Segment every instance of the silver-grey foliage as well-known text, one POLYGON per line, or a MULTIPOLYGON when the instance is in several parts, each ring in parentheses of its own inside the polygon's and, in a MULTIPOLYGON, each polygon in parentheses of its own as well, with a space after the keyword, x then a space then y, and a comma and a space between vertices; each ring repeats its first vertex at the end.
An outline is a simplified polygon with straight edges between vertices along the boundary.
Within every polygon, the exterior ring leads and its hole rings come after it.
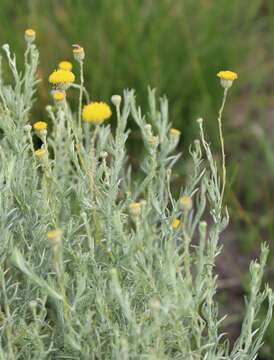
POLYGON ((222 321, 215 298, 216 288, 215 258, 220 252, 220 236, 229 223, 228 211, 222 206, 219 174, 211 149, 204 136, 202 118, 197 121, 201 140, 196 140, 190 150, 192 164, 187 182, 180 191, 179 200, 173 196, 173 166, 181 157, 174 152, 179 140, 170 131, 167 98, 161 98, 158 106, 154 90, 149 90, 149 112, 145 116, 137 104, 133 90, 124 91, 122 108, 118 104, 114 110, 117 121, 116 130, 112 132, 109 124, 94 128, 85 124, 81 133, 77 127, 77 118, 67 102, 60 106, 48 106, 47 111, 52 127, 44 141, 49 150, 49 156, 41 161, 34 155, 33 134, 30 125, 30 114, 37 83, 38 52, 34 44, 29 44, 25 56, 25 67, 23 73, 19 72, 8 45, 2 46, 13 77, 12 84, 5 84, 1 70, 0 85, 0 243, 0 359, 162 359, 251 360, 256 359, 264 333, 272 315, 273 293, 268 287, 260 291, 268 249, 263 245, 259 262, 253 262, 250 267, 251 282, 241 334, 233 346, 229 345, 226 335, 221 330, 222 321), (131 169, 126 145, 132 120, 139 127, 145 150, 145 156, 137 172, 131 169), (257 322, 261 303, 267 298, 269 303, 268 313, 263 321, 257 322), (186 208, 179 202, 182 196, 192 199, 193 206, 186 208), (57 228, 57 238, 53 242, 48 239, 47 232, 57 228), (131 205, 138 202, 140 213, 131 213, 131 205), (179 227, 172 226, 174 219, 180 220, 179 227))

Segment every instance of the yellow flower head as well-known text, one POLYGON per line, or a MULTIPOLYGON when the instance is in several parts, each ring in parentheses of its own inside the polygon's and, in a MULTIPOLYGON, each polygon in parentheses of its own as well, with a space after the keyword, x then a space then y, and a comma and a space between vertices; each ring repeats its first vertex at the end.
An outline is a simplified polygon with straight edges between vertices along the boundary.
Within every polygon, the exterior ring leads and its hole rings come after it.
POLYGON ((217 73, 217 75, 220 79, 233 81, 234 80, 238 79, 238 77, 237 73, 230 71, 221 71, 217 73))
POLYGON ((62 61, 58 64, 58 68, 62 70, 71 71, 73 66, 72 66, 71 62, 67 61, 62 61))
POLYGON ((66 93, 63 91, 54 91, 52 95, 54 100, 54 101, 59 102, 63 101, 66 97, 66 93))
POLYGON ((177 130, 179 129, 171 128, 169 131, 170 136, 176 138, 180 136, 181 132, 182 131, 177 130))
POLYGON ((29 42, 30 43, 34 41, 36 37, 36 32, 32 29, 29 29, 25 30, 25 38, 26 42, 29 42))
POLYGON ((171 224, 172 229, 175 230, 178 228, 181 223, 181 221, 180 220, 176 218, 176 219, 173 220, 171 224))
POLYGON ((70 71, 65 70, 61 69, 58 69, 51 73, 48 80, 51 83, 54 85, 61 84, 68 84, 73 83, 75 79, 75 75, 70 71))
POLYGON ((96 125, 100 125, 102 123, 111 116, 112 113, 110 108, 109 105, 103 102, 91 102, 91 103, 85 106, 84 106, 82 114, 83 120, 91 123, 96 125))
POLYGON ((180 203, 182 210, 187 211, 189 211, 192 207, 192 201, 191 197, 185 195, 180 198, 180 203))
POLYGON ((36 154, 37 158, 41 159, 45 157, 47 154, 47 150, 43 148, 42 148, 40 149, 39 149, 35 151, 35 156, 36 154))
POLYGON ((46 130, 47 128, 47 123, 42 121, 39 121, 33 124, 33 126, 34 130, 39 131, 46 130))
POLYGON ((221 71, 217 73, 217 75, 220 79, 221 85, 226 89, 230 88, 232 86, 234 79, 235 81, 238 77, 237 73, 230 71, 221 71))

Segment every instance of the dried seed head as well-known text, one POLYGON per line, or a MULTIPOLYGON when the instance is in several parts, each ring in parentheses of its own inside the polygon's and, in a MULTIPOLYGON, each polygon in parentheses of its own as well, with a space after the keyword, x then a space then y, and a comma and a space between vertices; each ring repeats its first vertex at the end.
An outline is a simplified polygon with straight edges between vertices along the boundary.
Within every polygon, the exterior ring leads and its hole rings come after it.
POLYGON ((73 53, 75 60, 76 60, 80 62, 82 62, 84 60, 85 56, 84 48, 77 44, 73 44, 75 45, 72 45, 73 49, 73 53))

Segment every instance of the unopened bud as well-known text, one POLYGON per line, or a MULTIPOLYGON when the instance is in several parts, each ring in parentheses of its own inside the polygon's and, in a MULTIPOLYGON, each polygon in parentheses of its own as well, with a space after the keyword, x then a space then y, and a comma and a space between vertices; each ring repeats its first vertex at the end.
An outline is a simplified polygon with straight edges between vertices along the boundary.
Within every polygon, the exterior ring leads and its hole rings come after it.
POLYGON ((180 198, 180 205, 182 209, 182 210, 187 212, 191 209, 193 205, 191 197, 185 195, 180 198))
POLYGON ((114 106, 119 107, 121 103, 122 99, 123 98, 119 95, 113 95, 111 98, 111 100, 114 106))
POLYGON ((36 36, 36 32, 32 29, 29 29, 25 30, 25 41, 30 44, 35 41, 36 36))

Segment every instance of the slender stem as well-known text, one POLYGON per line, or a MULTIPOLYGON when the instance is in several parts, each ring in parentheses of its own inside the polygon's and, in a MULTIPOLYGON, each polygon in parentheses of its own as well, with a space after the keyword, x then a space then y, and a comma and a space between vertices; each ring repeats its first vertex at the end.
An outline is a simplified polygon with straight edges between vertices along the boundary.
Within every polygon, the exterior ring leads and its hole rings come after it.
MULTIPOLYGON (((90 102, 90 98, 88 93, 85 87, 84 86, 82 87, 83 91, 84 96, 85 94, 85 99, 86 103, 89 103, 90 102)), ((70 86, 72 88, 79 89, 79 90, 81 89, 81 85, 72 83, 70 86)))
POLYGON ((83 60, 79 61, 80 65, 80 85, 79 102, 78 120, 79 135, 80 133, 81 135, 81 124, 82 106, 83 92, 84 82, 83 65, 83 60))
POLYGON ((221 107, 219 111, 218 121, 219 127, 219 136, 221 145, 222 157, 222 176, 223 174, 222 187, 220 201, 220 206, 222 206, 223 198, 225 189, 226 181, 226 169, 225 158, 224 141, 222 129, 222 117, 223 111, 226 101, 227 96, 228 88, 225 88, 221 107))

